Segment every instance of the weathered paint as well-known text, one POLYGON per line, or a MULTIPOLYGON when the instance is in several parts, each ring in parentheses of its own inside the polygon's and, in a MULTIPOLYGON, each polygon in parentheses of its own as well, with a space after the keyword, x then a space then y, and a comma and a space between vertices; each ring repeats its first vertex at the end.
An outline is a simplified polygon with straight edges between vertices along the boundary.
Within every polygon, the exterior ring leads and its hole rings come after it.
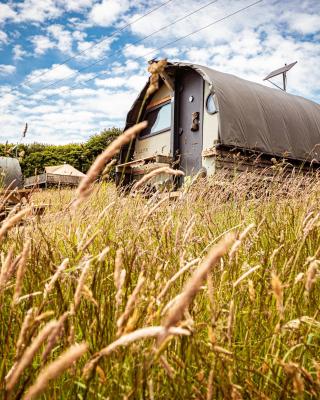
POLYGON ((134 159, 140 159, 148 157, 159 154, 169 156, 170 154, 170 144, 171 132, 169 129, 168 131, 149 137, 141 139, 137 139, 136 142, 134 155, 134 159))
POLYGON ((203 110, 203 90, 204 82, 201 76, 196 72, 190 69, 183 71, 176 80, 177 89, 176 94, 178 103, 177 112, 177 120, 178 122, 175 133, 178 139, 178 144, 177 153, 181 156, 180 161, 180 169, 187 175, 195 175, 201 169, 201 155, 203 143, 202 132, 203 128, 202 124, 203 110))
POLYGON ((207 171, 208 175, 214 174, 215 170, 215 146, 218 140, 219 136, 219 113, 209 114, 206 109, 206 101, 208 96, 211 92, 210 93, 209 83, 205 82, 204 94, 203 111, 203 142, 202 161, 202 165, 207 171))
MULTIPOLYGON (((170 155, 171 133, 170 129, 168 131, 157 134, 153 136, 136 140, 135 145, 134 159, 140 159, 160 154, 163 155, 168 156, 170 155)), ((162 85, 156 93, 155 93, 150 101, 150 105, 151 104, 167 97, 170 96, 170 92, 166 85, 162 85)))

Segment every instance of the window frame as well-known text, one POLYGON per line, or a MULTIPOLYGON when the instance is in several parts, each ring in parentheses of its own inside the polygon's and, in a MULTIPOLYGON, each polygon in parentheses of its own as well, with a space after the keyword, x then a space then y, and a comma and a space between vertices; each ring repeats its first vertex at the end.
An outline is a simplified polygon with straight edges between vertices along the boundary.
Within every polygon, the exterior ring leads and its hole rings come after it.
POLYGON ((205 105, 206 112, 210 115, 214 115, 218 113, 218 108, 215 101, 215 94, 214 92, 210 92, 207 96, 206 98, 205 105), (208 105, 207 107, 208 101, 210 96, 212 96, 212 99, 215 107, 215 111, 211 112, 208 109, 208 105))
POLYGON ((158 131, 150 133, 146 135, 141 137, 139 134, 138 139, 139 140, 143 140, 162 133, 171 131, 172 127, 172 101, 170 98, 169 100, 149 108, 147 108, 144 114, 144 116, 142 120, 146 120, 148 118, 146 118, 148 114, 149 113, 157 109, 159 109, 169 104, 171 105, 170 109, 171 115, 171 122, 169 126, 158 131))

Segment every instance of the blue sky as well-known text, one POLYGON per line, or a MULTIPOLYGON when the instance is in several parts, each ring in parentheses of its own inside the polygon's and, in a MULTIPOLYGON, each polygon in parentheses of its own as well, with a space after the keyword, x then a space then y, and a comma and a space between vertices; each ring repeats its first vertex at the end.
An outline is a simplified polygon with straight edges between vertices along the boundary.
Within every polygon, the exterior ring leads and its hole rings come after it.
POLYGON ((251 4, 255 0, 183 0, 136 0, 34 0, 6 1, 0 0, 0 107, 1 141, 17 142, 26 121, 29 125, 26 142, 58 143, 82 142, 91 135, 111 126, 123 127, 126 113, 148 77, 146 70, 147 60, 154 57, 199 63, 264 84, 261 79, 272 70, 290 62, 299 61, 288 75, 289 92, 320 102, 320 0, 265 0, 196 34, 172 44, 167 44, 251 4), (202 10, 187 18, 183 17, 203 6, 202 10), (164 3, 164 5, 153 12, 149 12, 164 3), (154 33, 171 23, 170 27, 154 33))

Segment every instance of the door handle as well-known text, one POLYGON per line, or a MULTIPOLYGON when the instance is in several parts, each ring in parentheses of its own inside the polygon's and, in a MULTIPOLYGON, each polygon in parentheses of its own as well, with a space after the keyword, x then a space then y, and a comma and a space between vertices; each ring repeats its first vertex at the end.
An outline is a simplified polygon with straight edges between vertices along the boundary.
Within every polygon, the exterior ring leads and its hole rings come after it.
POLYGON ((193 112, 192 115, 192 120, 191 131, 198 131, 199 129, 199 122, 200 124, 199 119, 200 113, 198 112, 193 112))

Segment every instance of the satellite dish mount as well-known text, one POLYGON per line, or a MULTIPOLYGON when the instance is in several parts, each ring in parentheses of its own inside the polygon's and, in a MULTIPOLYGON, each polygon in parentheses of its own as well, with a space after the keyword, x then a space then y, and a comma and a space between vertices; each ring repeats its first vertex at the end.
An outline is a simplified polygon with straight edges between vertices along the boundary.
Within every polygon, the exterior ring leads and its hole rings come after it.
POLYGON ((286 63, 285 66, 273 71, 266 76, 263 80, 266 81, 266 80, 278 88, 283 91, 286 91, 287 89, 287 73, 291 68, 297 64, 297 61, 287 65, 286 63), (280 75, 282 75, 283 81, 283 87, 281 87, 270 80, 270 79, 280 75))

